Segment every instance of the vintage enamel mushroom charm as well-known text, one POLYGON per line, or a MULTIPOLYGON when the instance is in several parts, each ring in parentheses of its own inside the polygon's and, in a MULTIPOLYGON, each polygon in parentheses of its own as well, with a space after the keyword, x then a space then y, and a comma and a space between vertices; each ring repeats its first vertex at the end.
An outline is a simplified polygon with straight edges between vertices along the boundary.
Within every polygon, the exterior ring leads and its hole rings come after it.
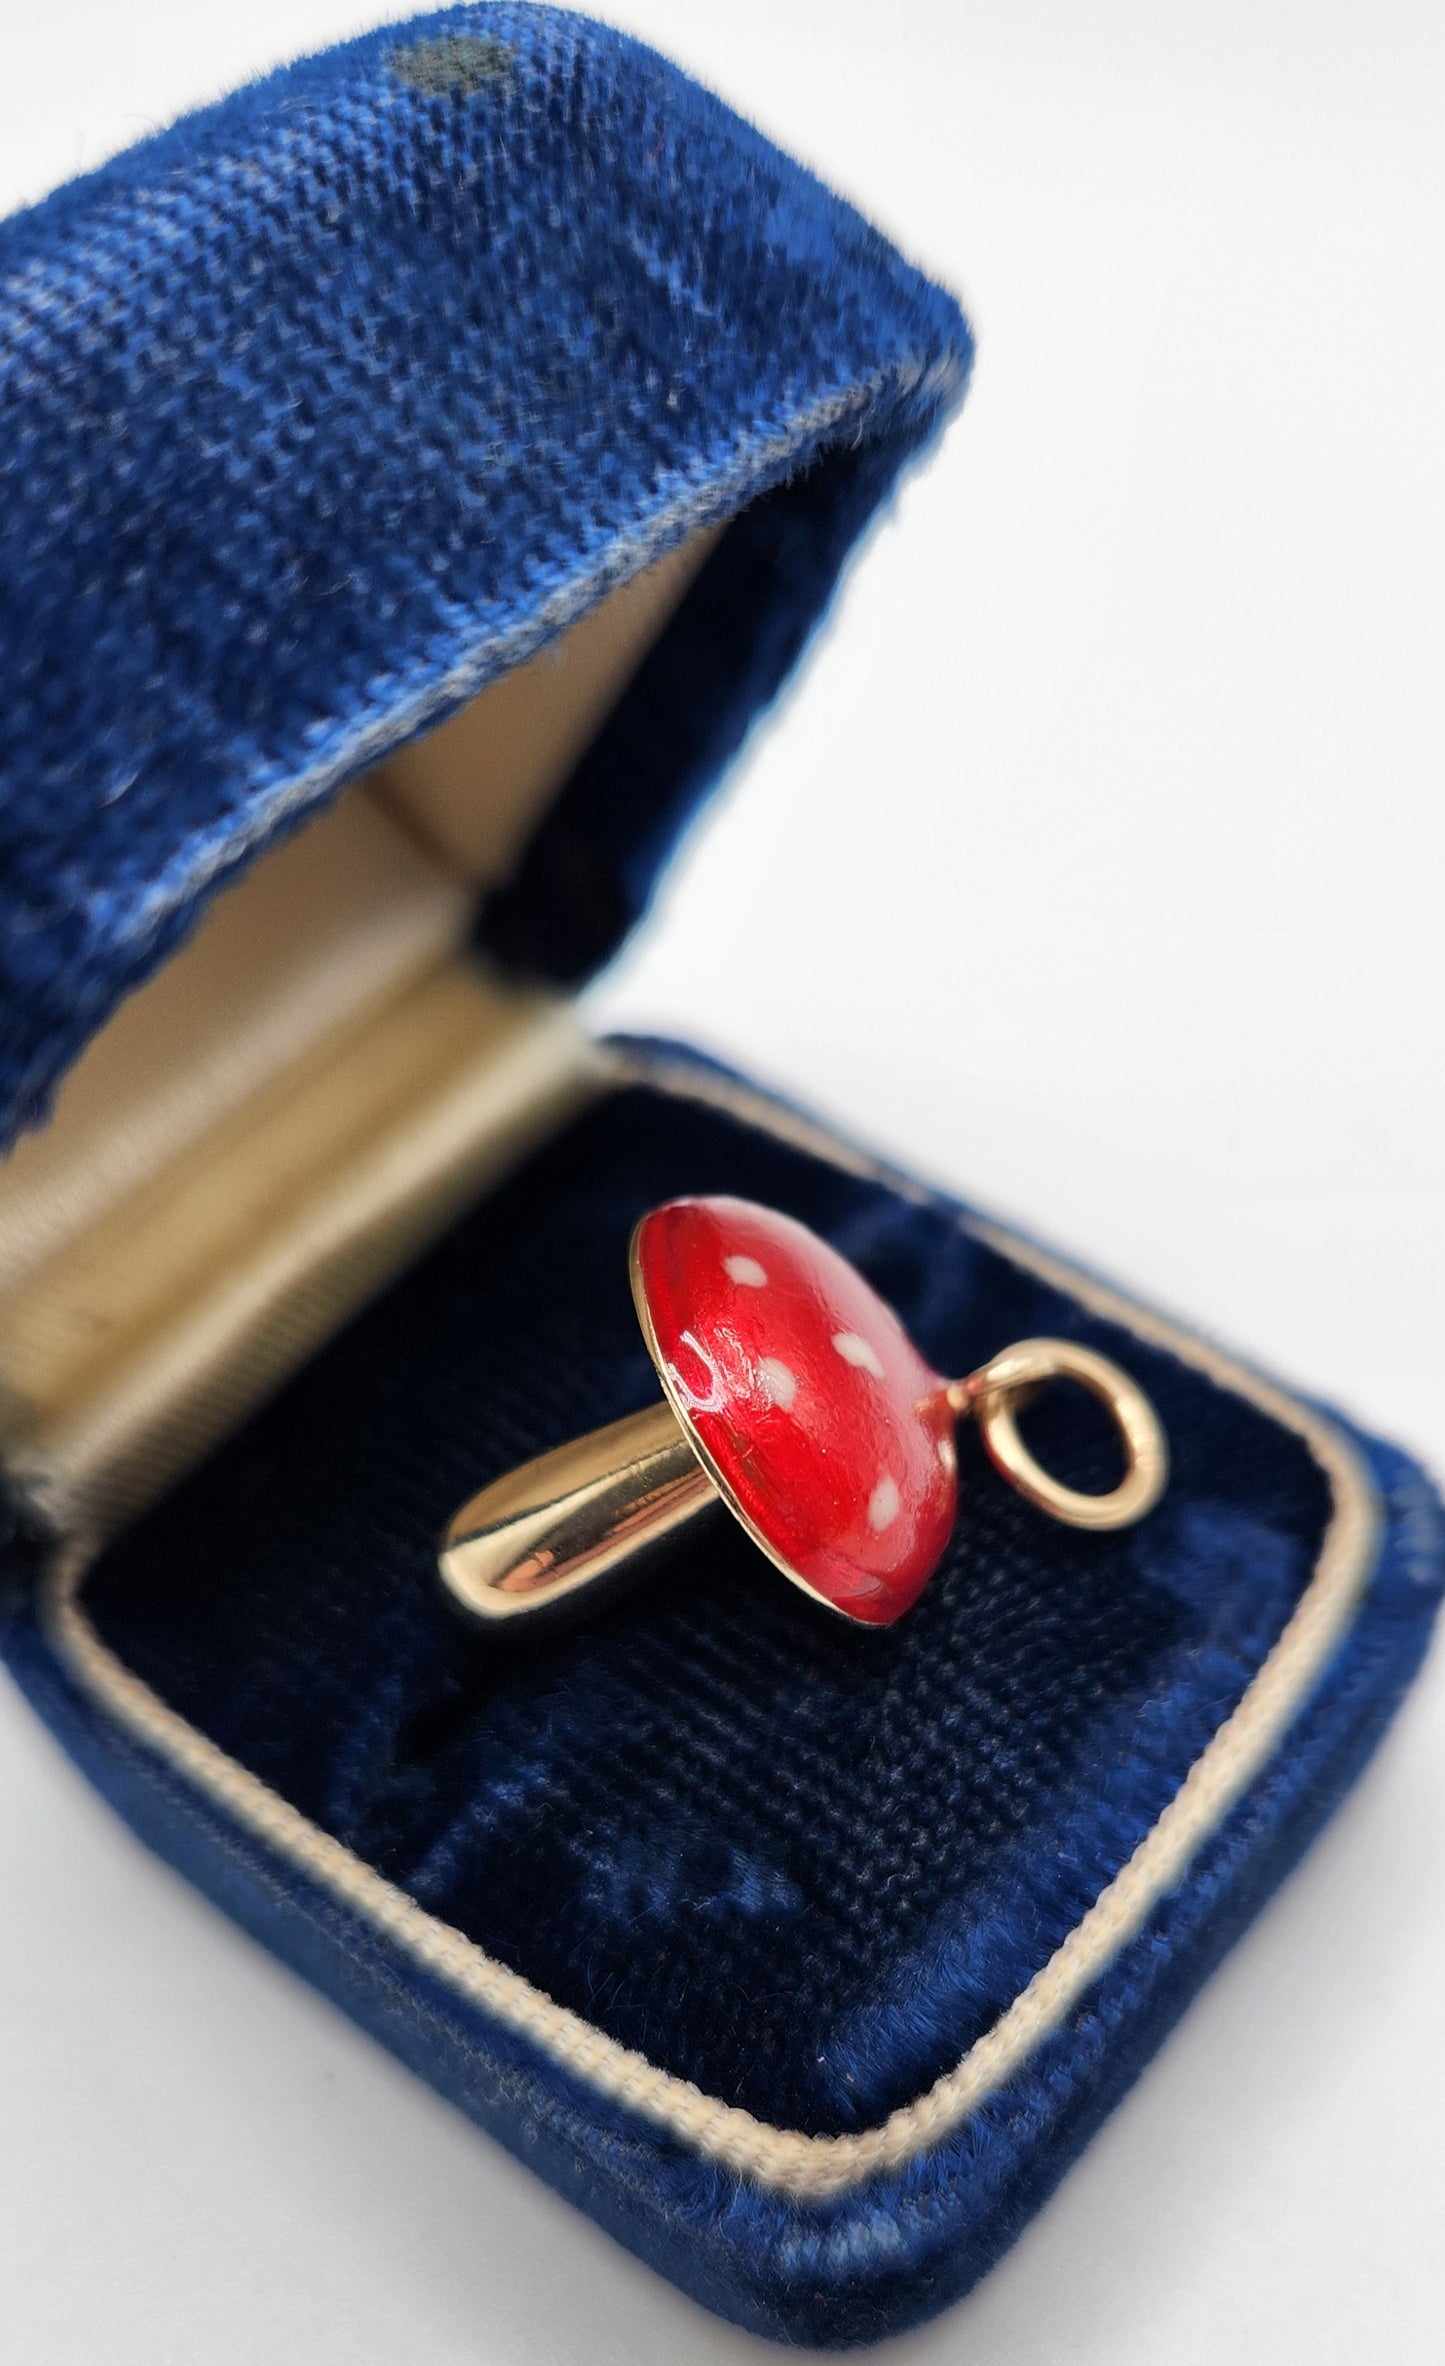
POLYGON ((481 1490, 453 1518, 439 1553, 443 1581, 458 1604, 487 1622, 533 1619, 626 1570, 702 1508, 720 1499, 785 1576, 815 1600, 856 1623, 890 1625, 916 1600, 947 1548, 957 1507, 956 1421, 973 1416, 995 1467, 1034 1504, 1069 1525, 1105 1530, 1136 1522, 1158 1501, 1168 1471, 1164 1437, 1148 1399, 1117 1365, 1073 1341, 1034 1338, 1012 1345, 962 1381, 945 1381, 920 1356, 895 1316, 852 1265, 793 1218, 730 1196, 671 1200, 642 1217, 630 1248, 634 1304, 665 1393, 663 1402, 532 1461, 481 1490), (1037 1464, 1017 1431, 1015 1413, 1041 1382, 1072 1378, 1106 1404, 1120 1432, 1127 1470, 1110 1494, 1086 1495, 1064 1487, 1037 1464))

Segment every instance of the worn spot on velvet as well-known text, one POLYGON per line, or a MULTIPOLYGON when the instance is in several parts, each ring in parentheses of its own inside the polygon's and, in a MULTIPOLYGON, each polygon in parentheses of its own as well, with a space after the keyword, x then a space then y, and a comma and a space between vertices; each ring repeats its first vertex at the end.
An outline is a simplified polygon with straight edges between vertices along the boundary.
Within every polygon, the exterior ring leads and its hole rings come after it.
POLYGON ((393 52, 388 62, 393 73, 406 85, 424 95, 470 95, 507 77, 517 53, 510 43, 478 35, 454 34, 416 43, 393 52))

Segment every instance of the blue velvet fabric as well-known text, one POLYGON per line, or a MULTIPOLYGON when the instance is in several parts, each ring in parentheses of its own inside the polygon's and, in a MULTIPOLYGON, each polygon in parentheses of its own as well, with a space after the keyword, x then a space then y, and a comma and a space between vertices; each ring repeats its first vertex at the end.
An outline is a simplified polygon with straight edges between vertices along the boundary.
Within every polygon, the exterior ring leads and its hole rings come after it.
POLYGON ((379 31, 244 89, 0 226, 0 1137, 41 1113, 57 1077, 117 1002, 181 940, 214 890, 348 777, 456 706, 693 528, 745 510, 484 928, 518 967, 574 978, 607 957, 642 906, 672 838, 796 659, 859 528, 962 392, 972 349, 960 312, 844 204, 671 65, 616 32, 545 7, 470 6, 379 31))
MULTIPOLYGON (((1179 1362, 1098 1320, 959 1229, 953 1208, 848 1172, 699 1103, 644 1083, 616 1091, 574 1122, 357 1320, 211 1460, 105 1552, 86 1589, 100 1632, 167 1702, 437 1915, 650 2059, 772 2122, 829 2133, 869 2125, 928 2086, 1007 2005, 1135 1846, 1258 1667, 1307 1579, 1328 1513, 1323 1478, 1297 1436, 1179 1362), (1167 1499, 1138 1529, 1104 1537, 1060 1530, 1009 1492, 964 1439, 962 1514, 949 1558, 916 1610, 893 1631, 854 1632, 821 1616, 721 1516, 597 1623, 536 1645, 501 1649, 456 1623, 437 1593, 433 1542, 454 1502, 497 1470, 656 1394, 628 1296, 625 1245, 638 1212, 673 1191, 742 1191, 797 1213, 858 1260, 941 1369, 965 1369, 1016 1335, 1064 1331, 1124 1357, 1159 1404, 1175 1454, 1167 1499)), ((1403 1457, 1367 1444, 1387 1505, 1384 1545, 1369 1597, 1324 1681, 1261 1781, 1055 2038, 957 2133, 850 2196, 805 2208, 703 2165, 423 1978, 82 1705, 29 1622, 18 1555, 8 1652, 45 1715, 142 1832, 424 2073, 684 2288, 746 2325, 796 2342, 858 2342, 913 2321, 968 2287, 1049 2189, 1366 1757, 1423 1650, 1445 1562, 1434 1498, 1403 1457)), ((1108 1484, 1112 1449, 1087 1403, 1060 1392, 1037 1409, 1037 1443, 1076 1484, 1108 1484)))

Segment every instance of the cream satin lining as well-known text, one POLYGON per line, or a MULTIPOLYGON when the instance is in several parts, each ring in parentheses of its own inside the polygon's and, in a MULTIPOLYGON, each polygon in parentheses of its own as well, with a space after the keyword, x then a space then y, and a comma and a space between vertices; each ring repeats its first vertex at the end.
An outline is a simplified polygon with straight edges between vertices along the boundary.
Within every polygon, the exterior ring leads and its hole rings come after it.
POLYGON ((610 594, 544 651, 484 691, 454 718, 396 754, 217 900, 193 939, 104 1029, 66 1081, 50 1125, 22 1143, 0 1172, 0 1448, 8 1476, 60 1530, 95 1539, 138 1511, 387 1279, 460 1204, 524 1150, 586 1089, 591 1054, 561 1001, 512 991, 462 951, 478 894, 508 877, 526 841, 718 538, 707 528, 610 594))
MULTIPOLYGON (((667 2073, 548 1997, 419 1906, 175 1714, 106 1648, 88 1619, 80 1597, 84 1556, 69 1554, 48 1583, 45 1617, 55 1648, 81 1687, 105 1712, 293 1867, 389 1939, 402 1954, 537 2046, 549 2059, 721 2167, 804 2202, 820 2202, 859 2186, 948 2136, 1053 2032, 1171 1888, 1269 1759, 1342 1638, 1367 1581, 1376 1549, 1378 1506, 1367 1472, 1334 1424, 1210 1345, 990 1223, 972 1227, 998 1252, 1238 1394, 1303 1439, 1329 1481, 1333 1507, 1318 1562, 1295 1611, 1235 1710, 1212 1738, 1150 1832, 1007 2011, 934 2086, 869 2131, 824 2138, 769 2125, 667 2073)), ((860 1173, 889 1174, 742 1087, 653 1064, 613 1062, 614 1078, 636 1077, 718 1107, 860 1173)))
POLYGON ((3 1314, 8 1477, 59 1533, 98 1542, 145 1506, 263 1398, 482 1189, 558 1123, 593 1088, 594 1056, 566 1001, 509 993, 458 956, 275 1081, 85 1232, 9 1302, 3 1314))
POLYGON ((599 603, 557 640, 504 677, 448 721, 389 758, 369 776, 369 787, 412 828, 451 873, 488 888, 509 877, 539 817, 564 783, 720 536, 717 528, 700 530, 599 603))
POLYGON ((445 958, 464 937, 472 899, 466 882, 446 875, 368 796, 353 794, 260 862, 236 887, 220 896, 192 941, 113 1017, 67 1078, 50 1124, 22 1140, 0 1170, 0 1372, 4 1372, 5 1303, 49 1259, 282 1072, 445 958))

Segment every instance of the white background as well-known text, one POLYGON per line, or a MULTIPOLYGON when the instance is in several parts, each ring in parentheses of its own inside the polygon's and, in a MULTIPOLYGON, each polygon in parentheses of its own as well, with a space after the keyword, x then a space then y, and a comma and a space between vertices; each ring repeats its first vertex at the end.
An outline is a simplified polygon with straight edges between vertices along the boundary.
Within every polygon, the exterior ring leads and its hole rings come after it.
MULTIPOLYGON (((1445 11, 1395 0, 1137 0, 631 0, 599 11, 659 42, 844 188, 970 303, 982 354, 966 413, 860 564, 835 627, 781 718, 757 738, 645 936, 593 998, 599 1021, 655 1024, 708 1041, 1445 1462, 1442 1055, 1442 496, 1445 11)), ((25 2366, 252 2366, 261 2359, 355 2366, 652 2366, 773 2354, 696 2311, 541 2188, 141 1852, 0 1693, 0 2348, 25 2366)), ((1438 2357, 1445 2314, 1445 1663, 1435 1664, 1356 1795, 1051 2204, 973 2299, 888 2355, 1013 2366, 1408 2366, 1438 2357)), ((354 0, 52 0, 20 10, 0 35, 0 207, 20 203, 255 69, 396 13, 354 0)))

